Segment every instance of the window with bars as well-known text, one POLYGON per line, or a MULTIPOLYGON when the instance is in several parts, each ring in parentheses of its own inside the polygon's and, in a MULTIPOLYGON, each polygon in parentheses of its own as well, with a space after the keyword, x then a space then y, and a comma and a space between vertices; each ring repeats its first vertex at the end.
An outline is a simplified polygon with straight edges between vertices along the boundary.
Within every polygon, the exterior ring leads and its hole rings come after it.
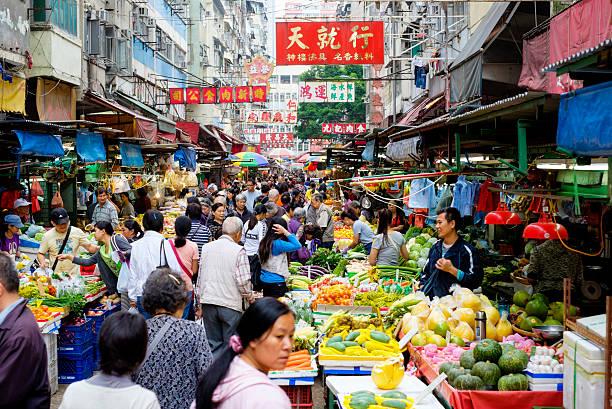
POLYGON ((77 0, 32 0, 33 10, 32 17, 32 23, 43 23, 52 24, 64 31, 74 36, 78 36, 78 4, 77 0))

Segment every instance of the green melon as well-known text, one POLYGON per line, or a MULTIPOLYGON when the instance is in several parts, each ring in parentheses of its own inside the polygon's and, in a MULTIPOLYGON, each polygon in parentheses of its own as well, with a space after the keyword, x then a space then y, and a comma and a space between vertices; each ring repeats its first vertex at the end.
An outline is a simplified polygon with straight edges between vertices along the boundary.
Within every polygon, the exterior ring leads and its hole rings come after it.
POLYGON ((490 339, 486 339, 478 342, 476 346, 473 351, 474 357, 476 361, 488 361, 496 363, 502 354, 502 348, 498 342, 490 339))
POLYGON ((461 367, 457 368, 453 368, 449 370, 447 374, 448 380, 451 385, 454 385, 454 382, 457 377, 463 375, 467 374, 471 374, 471 370, 461 367))
POLYGON ((548 305, 550 301, 549 302, 549 298, 545 295, 541 293, 536 293, 532 295, 531 299, 538 299, 542 300, 543 303, 548 305))
POLYGON ((461 367, 460 366, 460 365, 456 363, 452 362, 445 362, 441 364, 439 368, 439 374, 445 373, 448 377, 448 372, 452 369, 461 367))
POLYGON ((493 387, 496 386, 498 381, 501 376, 501 371, 499 367, 494 363, 488 361, 484 362, 479 362, 475 363, 472 369, 472 374, 482 379, 484 385, 493 387))
POLYGON ((549 316, 543 323, 542 325, 554 325, 561 326, 562 324, 562 323, 552 317, 549 316))
POLYGON ((525 312, 530 316, 535 316, 541 319, 541 320, 546 319, 548 312, 548 308, 546 304, 539 298, 530 300, 525 307, 525 312))
POLYGON ((543 325, 542 324, 542 320, 539 318, 535 316, 530 316, 521 322, 520 329, 524 331, 531 331, 533 326, 543 325))
POLYGON ((484 385, 483 381, 480 377, 469 374, 459 375, 455 380, 454 387, 460 390, 478 390, 482 389, 484 385))
POLYGON ((477 362, 476 361, 473 354, 473 350, 472 349, 468 350, 467 350, 461 354, 460 359, 460 365, 465 368, 470 369, 472 369, 473 365, 477 362))
POLYGON ((457 345, 461 347, 465 347, 465 343, 463 339, 455 335, 452 335, 450 338, 450 342, 457 345))
POLYGON ((514 304, 512 304, 509 309, 510 314, 518 314, 523 310, 518 305, 514 304))
POLYGON ((520 307, 524 307, 531 298, 529 294, 525 291, 521 290, 521 291, 516 292, 513 297, 513 303, 519 306, 520 307))
POLYGON ((504 374, 518 373, 524 370, 529 362, 529 357, 523 350, 515 349, 510 351, 505 352, 500 358, 498 362, 499 367, 504 374))
POLYGON ((526 376, 522 374, 515 373, 515 374, 504 375, 499 379, 498 384, 498 391, 521 391, 528 390, 529 384, 528 380, 526 376))
POLYGON ((436 323, 433 330, 436 334, 442 337, 446 337, 447 332, 450 331, 450 328, 446 321, 443 321, 436 323))
POLYGON ((519 327, 520 328, 523 322, 528 316, 526 312, 522 312, 516 319, 515 326, 519 327))

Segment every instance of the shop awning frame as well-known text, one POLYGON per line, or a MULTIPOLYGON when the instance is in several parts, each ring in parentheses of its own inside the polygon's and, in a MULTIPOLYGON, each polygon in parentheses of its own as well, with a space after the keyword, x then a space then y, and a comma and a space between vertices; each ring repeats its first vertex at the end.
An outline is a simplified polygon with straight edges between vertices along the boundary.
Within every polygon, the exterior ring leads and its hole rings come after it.
POLYGON ((161 131, 169 133, 176 132, 176 122, 168 118, 154 109, 132 97, 121 92, 117 90, 116 94, 118 98, 122 99, 131 104, 154 116, 158 122, 158 126, 161 131))

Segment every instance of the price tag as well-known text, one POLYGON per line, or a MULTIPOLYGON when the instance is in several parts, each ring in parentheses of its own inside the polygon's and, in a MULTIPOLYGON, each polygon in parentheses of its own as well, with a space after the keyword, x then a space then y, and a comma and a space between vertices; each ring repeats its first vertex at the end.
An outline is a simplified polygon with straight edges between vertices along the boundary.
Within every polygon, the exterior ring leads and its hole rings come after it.
MULTIPOLYGON (((399 342, 399 347, 400 351, 404 349, 412 338, 418 333, 419 329, 417 326, 414 326, 408 333, 404 335, 402 339, 399 342)), ((399 328, 400 324, 398 324, 399 328)))
POLYGON ((430 385, 418 395, 414 399, 413 407, 414 406, 415 406, 426 397, 442 382, 448 377, 445 373, 442 373, 430 383, 430 385))
POLYGON ((40 295, 43 299, 45 297, 45 293, 44 288, 41 282, 37 280, 37 284, 40 295))
POLYGON ((398 282, 399 282, 399 269, 396 269, 396 276, 395 281, 398 282))

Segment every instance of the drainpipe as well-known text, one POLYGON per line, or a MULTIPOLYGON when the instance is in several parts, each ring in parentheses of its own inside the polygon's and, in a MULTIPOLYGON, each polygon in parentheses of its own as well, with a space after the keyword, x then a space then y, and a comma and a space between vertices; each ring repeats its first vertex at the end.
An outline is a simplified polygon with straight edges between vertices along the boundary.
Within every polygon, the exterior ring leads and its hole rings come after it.
POLYGON ((461 159, 460 161, 461 150, 460 146, 461 142, 461 138, 462 134, 457 132, 454 134, 455 138, 455 155, 456 167, 455 165, 456 172, 461 172, 461 159))
POLYGON ((527 139, 527 128, 534 126, 534 121, 526 119, 519 119, 517 123, 518 131, 517 129, 518 139, 518 155, 519 169, 521 169, 521 173, 527 173, 528 169, 527 139))

